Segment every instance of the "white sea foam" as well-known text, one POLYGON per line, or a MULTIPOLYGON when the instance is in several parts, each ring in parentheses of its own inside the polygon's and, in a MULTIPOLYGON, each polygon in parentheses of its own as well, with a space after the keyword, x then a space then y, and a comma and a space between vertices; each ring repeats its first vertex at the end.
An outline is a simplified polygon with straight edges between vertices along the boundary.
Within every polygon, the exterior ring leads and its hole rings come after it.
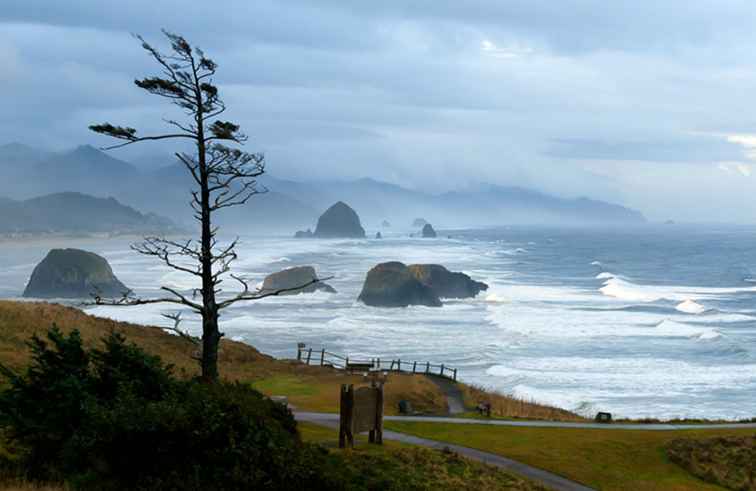
POLYGON ((716 300, 740 293, 756 293, 756 287, 702 287, 667 285, 644 285, 635 283, 612 274, 611 276, 606 275, 606 280, 599 290, 603 295, 626 301, 646 303, 664 300, 683 302, 690 301, 694 303, 700 299, 709 299, 716 300))
POLYGON ((700 314, 706 311, 706 308, 702 305, 690 299, 687 299, 680 303, 676 306, 676 310, 684 313, 693 314, 700 314))
POLYGON ((595 266, 602 266, 602 264, 601 262, 596 260, 596 261, 591 262, 590 265, 595 266))
POLYGON ((616 276, 612 273, 608 272, 601 272, 594 277, 597 279, 610 279, 615 277, 616 276))

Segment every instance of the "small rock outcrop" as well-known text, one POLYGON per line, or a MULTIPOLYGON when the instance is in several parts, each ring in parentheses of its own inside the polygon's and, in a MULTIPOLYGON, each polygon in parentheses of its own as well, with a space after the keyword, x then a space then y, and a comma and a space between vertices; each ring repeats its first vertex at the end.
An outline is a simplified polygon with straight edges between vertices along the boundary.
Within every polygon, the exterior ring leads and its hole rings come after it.
POLYGON ((424 227, 428 222, 425 219, 421 218, 415 218, 412 224, 413 227, 418 228, 424 227))
POLYGON ((438 236, 437 235, 431 224, 427 223, 423 226, 422 233, 422 237, 425 238, 435 238, 438 236))
POLYGON ((318 221, 316 229, 313 235, 320 238, 365 238, 365 231, 361 225, 359 217, 353 209, 343 202, 339 201, 333 205, 321 215, 318 221))
POLYGON ((435 294, 440 298, 470 298, 474 297, 479 293, 488 289, 488 287, 485 283, 472 280, 468 275, 458 272, 451 272, 443 266, 435 264, 417 264, 408 266, 411 273, 422 283, 432 289, 435 294))
POLYGON ((313 238, 313 234, 312 232, 309 228, 305 231, 297 231, 294 236, 296 238, 313 238))
POLYGON ((370 306, 383 307, 406 307, 412 305, 420 305, 438 307, 442 305, 440 300, 430 287, 426 286, 415 277, 407 266, 400 262, 389 262, 376 265, 368 272, 358 300, 370 306))
POLYGON ((106 259, 94 253, 77 249, 51 249, 47 255, 34 269, 23 296, 37 298, 88 298, 95 294, 104 297, 120 297, 130 291, 126 286, 117 279, 106 259))
POLYGON ((381 239, 383 238, 381 233, 380 231, 376 233, 375 238, 376 239, 381 239))
MULTIPOLYGON (((293 267, 268 275, 264 280, 262 288, 264 292, 268 292, 300 287, 313 281, 317 276, 314 268, 310 266, 303 266, 299 267, 293 267)), ((293 291, 280 293, 280 295, 294 295, 302 293, 311 293, 317 291, 324 291, 330 293, 336 293, 335 289, 329 285, 323 282, 317 282, 293 291)))

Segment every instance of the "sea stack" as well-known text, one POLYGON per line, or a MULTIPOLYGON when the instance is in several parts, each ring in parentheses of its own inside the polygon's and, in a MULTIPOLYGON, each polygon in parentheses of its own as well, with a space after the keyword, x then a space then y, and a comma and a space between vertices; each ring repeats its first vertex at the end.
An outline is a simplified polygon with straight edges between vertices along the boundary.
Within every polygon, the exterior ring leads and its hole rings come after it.
POLYGON ((106 259, 94 253, 77 249, 52 249, 47 255, 35 268, 23 295, 24 297, 43 298, 88 298, 94 295, 105 297, 121 297, 130 291, 126 286, 117 279, 106 259))
POLYGON ((316 229, 313 235, 319 238, 365 238, 365 231, 361 225, 359 217, 355 211, 344 202, 339 201, 333 205, 321 215, 318 221, 316 229))
POLYGON ((375 238, 376 239, 381 239, 383 238, 381 233, 380 231, 376 233, 375 238))
POLYGON ((440 298, 453 298, 458 299, 475 297, 479 293, 488 289, 488 285, 484 283, 473 280, 466 274, 459 272, 452 272, 443 266, 436 264, 416 264, 407 266, 411 273, 422 283, 433 290, 434 293, 440 298))
POLYGON ((422 237, 425 238, 436 238, 437 236, 436 232, 435 231, 430 223, 426 223, 423 227, 422 232, 422 237))
POLYGON ((362 291, 358 299, 367 305, 379 307, 406 307, 412 305, 419 305, 437 307, 442 305, 440 300, 433 290, 419 281, 412 273, 406 265, 400 262, 388 262, 376 265, 367 274, 362 291))
POLYGON ((295 288, 307 285, 306 287, 291 291, 282 293, 279 295, 294 295, 302 293, 311 293, 317 291, 324 291, 328 293, 336 293, 335 289, 329 285, 323 282, 312 283, 317 277, 314 267, 309 266, 291 267, 290 268, 268 275, 265 279, 262 287, 263 293, 295 288))

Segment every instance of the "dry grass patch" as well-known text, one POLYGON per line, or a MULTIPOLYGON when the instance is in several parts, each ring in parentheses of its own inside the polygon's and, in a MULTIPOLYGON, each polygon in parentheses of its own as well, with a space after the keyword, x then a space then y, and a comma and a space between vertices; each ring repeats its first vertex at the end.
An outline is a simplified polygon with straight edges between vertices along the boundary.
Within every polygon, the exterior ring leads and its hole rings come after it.
MULTIPOLYGON (((165 362, 175 366, 179 377, 199 376, 199 365, 191 358, 197 348, 186 339, 167 333, 158 327, 137 325, 91 316, 78 309, 55 304, 5 301, 0 301, 0 362, 13 369, 22 369, 31 360, 26 342, 35 334, 42 337, 54 323, 65 333, 77 328, 88 348, 100 344, 102 338, 112 329, 125 335, 128 341, 135 343, 149 353, 159 355, 165 362)), ((329 367, 309 366, 290 360, 279 360, 261 353, 251 346, 236 341, 222 340, 219 361, 221 376, 227 380, 249 382, 265 394, 287 396, 292 404, 303 410, 336 412, 338 408, 340 386, 347 383, 358 384, 363 382, 362 376, 347 374, 329 367)), ((443 414, 447 411, 445 395, 423 375, 391 374, 386 387, 386 414, 395 414, 398 410, 398 402, 403 399, 409 400, 418 410, 433 414, 443 414)))
POLYGON ((586 421, 583 417, 567 410, 521 399, 494 391, 485 390, 479 387, 463 384, 459 384, 464 398, 464 403, 467 408, 475 408, 481 403, 490 403, 492 416, 498 418, 561 421, 586 421))

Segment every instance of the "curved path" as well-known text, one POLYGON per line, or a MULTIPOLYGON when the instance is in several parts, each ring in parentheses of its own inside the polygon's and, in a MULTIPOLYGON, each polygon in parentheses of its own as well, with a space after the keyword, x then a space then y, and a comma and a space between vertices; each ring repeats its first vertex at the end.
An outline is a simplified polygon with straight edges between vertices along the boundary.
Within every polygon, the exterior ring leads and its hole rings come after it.
MULTIPOLYGON (((517 427, 573 428, 580 429, 625 430, 662 431, 696 430, 701 429, 756 429, 756 423, 746 423, 672 424, 667 423, 637 424, 621 424, 615 423, 609 424, 548 421, 518 421, 486 419, 459 418, 440 416, 385 416, 383 420, 390 421, 423 422, 459 424, 470 424, 517 427)), ((320 421, 338 421, 340 415, 333 413, 294 412, 297 418, 316 418, 320 421)))
MULTIPOLYGON (((467 458, 495 466, 541 484, 551 489, 559 491, 592 491, 593 489, 550 472, 516 461, 494 454, 458 445, 418 437, 388 430, 384 430, 383 435, 384 439, 441 450, 449 449, 467 458)), ((338 429, 338 415, 327 413, 295 412, 296 420, 305 421, 338 429)), ((411 417, 406 417, 407 420, 415 420, 411 417)), ((397 418, 395 417, 387 417, 384 419, 397 418)))

